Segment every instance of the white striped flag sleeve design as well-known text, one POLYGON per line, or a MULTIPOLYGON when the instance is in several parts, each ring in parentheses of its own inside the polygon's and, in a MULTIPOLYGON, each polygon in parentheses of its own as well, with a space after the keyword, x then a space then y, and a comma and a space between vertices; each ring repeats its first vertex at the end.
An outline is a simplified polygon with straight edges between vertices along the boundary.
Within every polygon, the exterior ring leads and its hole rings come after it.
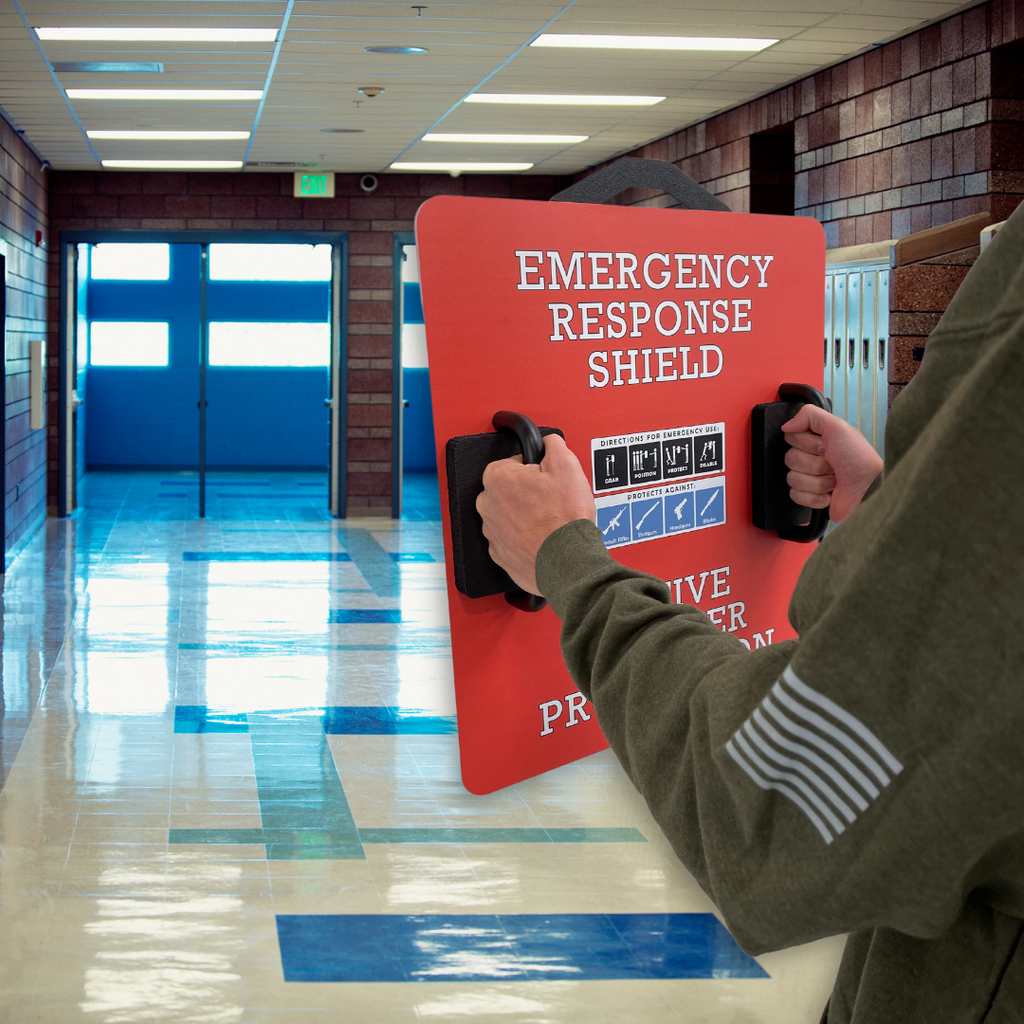
POLYGON ((861 815, 904 768, 875 734, 856 717, 802 681, 788 666, 772 689, 726 744, 727 753, 760 789, 777 791, 796 804, 828 845, 861 815))

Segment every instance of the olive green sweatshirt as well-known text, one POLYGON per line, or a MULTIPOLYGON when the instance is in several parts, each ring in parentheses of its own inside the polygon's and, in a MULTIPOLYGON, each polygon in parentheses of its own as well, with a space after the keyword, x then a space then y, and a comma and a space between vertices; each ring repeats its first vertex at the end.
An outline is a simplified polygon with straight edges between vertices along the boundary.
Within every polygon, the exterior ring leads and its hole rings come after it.
POLYGON ((930 339, 921 370, 890 410, 883 483, 815 550, 792 595, 789 618, 800 639, 750 651, 693 607, 671 603, 664 582, 621 566, 606 552, 598 529, 584 519, 568 524, 547 538, 536 559, 538 585, 562 621, 562 651, 572 676, 596 710, 604 734, 678 855, 718 907, 741 947, 754 954, 849 931, 848 943, 826 1016, 828 1024, 1003 1024, 1024 1022, 1024 265, 1024 205, 979 259, 930 339))

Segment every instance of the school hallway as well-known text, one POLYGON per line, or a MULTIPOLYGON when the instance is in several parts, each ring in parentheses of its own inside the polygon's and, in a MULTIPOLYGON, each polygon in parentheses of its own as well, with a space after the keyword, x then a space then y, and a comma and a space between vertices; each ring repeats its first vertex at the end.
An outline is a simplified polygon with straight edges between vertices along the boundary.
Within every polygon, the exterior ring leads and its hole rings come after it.
POLYGON ((674 856, 616 761, 607 751, 487 796, 472 796, 461 786, 436 477, 409 477, 402 520, 330 517, 323 473, 210 473, 205 521, 197 518, 197 477, 167 473, 88 473, 74 518, 47 521, 12 563, 5 584, 0 862, 0 1019, 13 1022, 242 1022, 246 1024, 438 1021, 579 1024, 729 1021, 816 1024, 836 973, 842 938, 750 959, 719 924, 712 906, 674 856))

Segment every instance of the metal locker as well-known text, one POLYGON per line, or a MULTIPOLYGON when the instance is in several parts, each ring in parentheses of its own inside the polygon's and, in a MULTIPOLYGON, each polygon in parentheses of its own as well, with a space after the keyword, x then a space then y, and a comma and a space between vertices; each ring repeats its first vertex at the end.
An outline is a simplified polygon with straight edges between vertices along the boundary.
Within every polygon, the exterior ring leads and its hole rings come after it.
POLYGON ((844 273, 835 273, 833 280, 833 296, 832 351, 830 362, 832 374, 832 394, 828 396, 832 398, 834 414, 843 419, 847 419, 846 381, 844 352, 845 344, 847 308, 846 296, 848 275, 844 273))
POLYGON ((835 264, 827 268, 825 286, 824 365, 824 394, 833 400, 833 412, 859 429, 880 454, 884 454, 884 433, 887 416, 888 392, 886 361, 888 334, 888 268, 881 263, 862 264, 835 264))

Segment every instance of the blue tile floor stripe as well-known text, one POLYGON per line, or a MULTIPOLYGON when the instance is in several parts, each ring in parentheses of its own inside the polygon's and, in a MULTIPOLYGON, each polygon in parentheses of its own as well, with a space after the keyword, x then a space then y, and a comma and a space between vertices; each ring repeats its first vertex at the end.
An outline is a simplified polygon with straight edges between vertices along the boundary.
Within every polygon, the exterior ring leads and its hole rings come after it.
POLYGON ((224 551, 216 552, 194 551, 184 551, 181 558, 186 562, 279 562, 283 561, 338 562, 347 562, 352 560, 350 554, 343 552, 252 552, 224 551))
POLYGON ((359 828, 360 839, 365 844, 458 844, 463 845, 493 843, 596 843, 646 842, 644 835, 634 828, 465 828, 426 827, 422 828, 359 828))
POLYGON ((265 844, 267 860, 343 859, 364 859, 364 853, 338 773, 319 716, 282 717, 271 712, 247 715, 262 823, 262 829, 170 829, 168 843, 265 844))
POLYGON ((455 717, 433 715, 395 707, 361 706, 332 706, 324 709, 323 726, 326 735, 441 735, 454 734, 457 730, 455 717))
POLYGON ((345 624, 400 623, 403 615, 399 609, 332 609, 329 613, 329 624, 345 624))
MULTIPOLYGON (((329 706, 320 708, 283 709, 267 713, 275 721, 285 723, 298 719, 318 721, 326 735, 450 735, 457 731, 456 717, 435 715, 410 709, 384 706, 329 706)), ((175 708, 174 733, 203 733, 211 732, 250 733, 247 714, 220 712, 201 705, 179 705, 175 708)))
POLYGON ((681 978, 767 978, 767 973, 740 949, 723 925, 712 914, 627 914, 463 915, 278 915, 276 920, 284 977, 287 982, 451 982, 637 980, 681 978))
POLYGON ((179 734, 210 733, 248 733, 249 729, 247 716, 243 713, 210 712, 206 706, 190 705, 179 705, 175 707, 174 724, 174 733, 179 734))
POLYGON ((334 535, 350 555, 357 568, 375 593, 381 597, 400 597, 402 584, 402 573, 400 568, 368 530, 349 527, 335 527, 334 535))

